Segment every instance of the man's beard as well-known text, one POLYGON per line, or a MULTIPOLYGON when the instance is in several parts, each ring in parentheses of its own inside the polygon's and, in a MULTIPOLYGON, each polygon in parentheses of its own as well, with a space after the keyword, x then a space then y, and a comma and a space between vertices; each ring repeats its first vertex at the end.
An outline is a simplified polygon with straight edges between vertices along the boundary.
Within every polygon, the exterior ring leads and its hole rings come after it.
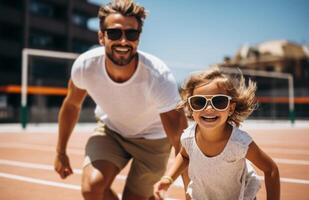
MULTIPOLYGON (((120 66, 124 66, 127 65, 136 57, 137 53, 135 52, 136 53, 130 53, 129 57, 127 58, 121 57, 123 58, 116 58, 115 54, 114 56, 114 52, 113 50, 110 52, 106 52, 107 57, 116 65, 120 66)), ((132 50, 130 51, 132 52, 132 50)))

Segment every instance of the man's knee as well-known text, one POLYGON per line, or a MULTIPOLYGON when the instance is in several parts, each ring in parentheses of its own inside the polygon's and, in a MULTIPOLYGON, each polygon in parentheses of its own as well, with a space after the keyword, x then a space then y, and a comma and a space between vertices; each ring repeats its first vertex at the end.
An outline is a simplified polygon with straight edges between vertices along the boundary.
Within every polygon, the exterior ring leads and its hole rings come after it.
POLYGON ((82 194, 85 199, 92 199, 90 200, 98 199, 102 199, 106 192, 110 190, 111 184, 115 177, 119 172, 119 170, 116 166, 109 162, 105 161, 95 161, 89 165, 85 166, 83 170, 82 179, 82 194))
POLYGON ((106 190, 110 189, 109 186, 111 184, 108 184, 106 179, 104 179, 104 175, 102 174, 98 175, 88 175, 83 177, 82 184, 82 189, 81 191, 84 198, 85 199, 103 199, 104 193, 106 190))

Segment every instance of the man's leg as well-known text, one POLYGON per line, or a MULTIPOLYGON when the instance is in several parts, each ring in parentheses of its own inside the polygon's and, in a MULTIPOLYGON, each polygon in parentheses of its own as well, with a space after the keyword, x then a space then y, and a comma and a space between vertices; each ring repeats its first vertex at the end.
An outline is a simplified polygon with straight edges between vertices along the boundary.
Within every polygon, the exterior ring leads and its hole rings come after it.
POLYGON ((127 187, 126 186, 123 193, 123 197, 122 200, 146 200, 150 199, 148 197, 144 197, 134 193, 135 192, 129 191, 131 190, 127 187))
POLYGON ((133 159, 132 161, 130 170, 127 178, 123 195, 123 200, 146 200, 150 199, 153 194, 153 185, 161 178, 165 171, 171 148, 171 146, 167 138, 162 139, 156 139, 152 140, 142 139, 127 139, 130 141, 126 143, 125 142, 124 146, 128 152, 132 155, 133 159))
POLYGON ((102 160, 98 160, 100 161, 94 161, 93 163, 89 164, 83 168, 82 179, 82 194, 85 200, 118 200, 118 198, 116 194, 111 190, 111 185, 119 171, 118 167, 110 162, 108 161, 102 160))
POLYGON ((110 187, 116 176, 125 165, 126 165, 130 158, 130 156, 117 141, 119 137, 117 133, 110 130, 102 123, 100 121, 94 133, 88 140, 85 150, 85 156, 83 172, 82 177, 82 192, 84 199, 89 200, 89 199, 94 200, 103 200, 103 196, 105 200, 111 200, 118 199, 116 194, 112 191, 110 187))

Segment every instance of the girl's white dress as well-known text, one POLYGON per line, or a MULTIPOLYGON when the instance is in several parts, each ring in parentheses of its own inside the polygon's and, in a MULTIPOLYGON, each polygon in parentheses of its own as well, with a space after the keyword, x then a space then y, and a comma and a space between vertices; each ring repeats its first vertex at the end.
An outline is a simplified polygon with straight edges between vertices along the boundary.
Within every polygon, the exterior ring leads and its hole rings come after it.
POLYGON ((218 155, 214 157, 207 157, 198 147, 195 139, 196 127, 196 123, 194 123, 185 130, 181 137, 181 142, 188 154, 190 159, 189 166, 189 176, 191 180, 187 192, 193 200, 250 200, 255 199, 257 193, 260 187, 260 181, 259 181, 256 173, 250 163, 245 157, 250 143, 252 142, 252 138, 245 132, 235 127, 233 127, 232 133, 223 151, 218 155))

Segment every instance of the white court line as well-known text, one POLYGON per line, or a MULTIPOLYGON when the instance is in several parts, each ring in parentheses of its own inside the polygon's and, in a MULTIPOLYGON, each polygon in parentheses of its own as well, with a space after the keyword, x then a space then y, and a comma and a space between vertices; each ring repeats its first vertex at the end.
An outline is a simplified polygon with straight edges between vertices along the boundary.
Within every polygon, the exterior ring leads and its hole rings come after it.
POLYGON ((68 189, 79 190, 81 189, 80 186, 71 184, 66 184, 58 182, 50 181, 39 179, 32 178, 30 177, 22 176, 6 173, 4 173, 0 172, 0 177, 12 179, 26 182, 39 184, 44 185, 59 187, 68 189))
MULTIPOLYGON (((22 181, 24 182, 33 183, 37 184, 50 186, 63 188, 67 189, 76 190, 80 191, 81 189, 82 188, 78 185, 61 183, 62 182, 49 181, 41 179, 34 178, 23 176, 13 174, 5 173, 0 172, 0 177, 5 178, 22 181)), ((167 200, 176 200, 178 199, 171 198, 167 198, 167 200)), ((118 194, 119 199, 121 196, 121 194, 118 194)))
MULTIPOLYGON (((12 148, 21 149, 34 150, 50 152, 55 152, 55 147, 51 145, 49 146, 36 144, 16 143, 0 143, 0 148, 12 148)), ((301 155, 309 155, 309 150, 305 150, 288 148, 278 148, 268 147, 263 149, 269 153, 282 153, 292 155, 296 155, 294 154, 301 155)), ((83 148, 69 148, 68 150, 69 154, 76 155, 84 155, 84 151, 83 148)))
MULTIPOLYGON (((29 144, 11 143, 0 143, 0 148, 10 148, 23 149, 34 150, 50 152, 55 152, 55 148, 51 146, 49 147, 44 146, 46 145, 29 144)), ((293 155, 309 155, 309 151, 307 150, 292 149, 276 148, 266 148, 267 152, 277 153, 281 153, 293 155)), ((297 160, 289 159, 273 158, 277 163, 282 164, 306 165, 309 165, 309 161, 307 160, 297 160)), ((68 148, 69 155, 84 155, 84 150, 76 148, 68 148)))
MULTIPOLYGON (((307 140, 303 140, 292 143, 288 139, 284 141, 275 140, 277 141, 271 140, 267 140, 266 142, 266 140, 256 143, 260 146, 264 145, 271 146, 280 146, 285 145, 283 146, 288 146, 286 150, 288 150, 290 148, 291 144, 295 146, 302 147, 305 149, 308 147, 308 143, 307 140)), ((297 135, 292 136, 295 137, 297 137, 297 135)))
POLYGON ((309 161, 307 160, 298 160, 288 159, 274 158, 274 161, 277 163, 283 164, 287 164, 302 165, 309 165, 309 161))
MULTIPOLYGON (((309 184, 309 180, 298 179, 288 178, 280 178, 280 182, 290 183, 297 184, 304 184, 308 185, 309 184)), ((263 176, 259 176, 258 177, 260 180, 264 180, 264 177, 263 176)))
MULTIPOLYGON (((12 143, 14 142, 8 143, 1 143, 0 141, 0 148, 11 148, 28 149, 33 150, 46 151, 53 152, 56 150, 55 149, 54 145, 47 146, 45 145, 36 144, 18 143, 12 143)), ((305 155, 309 155, 309 150, 305 149, 282 148, 271 147, 267 147, 263 148, 265 151, 273 153, 277 153, 292 154, 290 155, 296 154, 305 155)), ((73 154, 83 155, 84 151, 82 146, 81 148, 69 148, 69 152, 73 154)), ((260 145, 264 145, 267 143, 263 143, 260 145)))
MULTIPOLYGON (((55 148, 54 146, 50 146, 34 144, 10 143, 0 143, 0 148, 12 148, 21 149, 34 150, 50 152, 55 152, 55 148)), ((68 150, 69 154, 78 155, 84 155, 84 151, 83 149, 73 148, 69 148, 68 150)))
MULTIPOLYGON (((54 166, 50 165, 42 164, 38 164, 26 162, 15 161, 11 160, 0 159, 0 165, 4 165, 20 167, 24 168, 35 169, 46 170, 50 171, 54 171, 54 166)), ((127 179, 126 178, 126 176, 122 175, 117 175, 116 179, 123 180, 127 179)), ((81 174, 82 172, 82 170, 80 169, 73 169, 73 172, 76 174, 81 174)))
POLYGON ((298 155, 309 155, 309 150, 296 149, 288 148, 281 148, 269 147, 265 147, 267 148, 263 148, 266 152, 273 153, 279 153, 293 155, 297 154, 298 155))
MULTIPOLYGON (((39 164, 24 162, 8 160, 0 159, 0 165, 4 165, 20 167, 34 169, 39 169, 51 171, 55 171, 54 170, 52 165, 39 164)), ((280 180, 280 181, 285 183, 304 184, 309 184, 309 180, 300 179, 288 178, 281 177, 280 180)), ((175 182, 173 186, 180 187, 182 187, 182 182, 181 178, 178 178, 175 182)), ((116 179, 119 180, 125 180, 127 176, 123 175, 117 175, 116 179)), ((81 169, 73 169, 74 173, 79 174, 81 174, 81 169)), ((264 178, 261 176, 258 177, 262 180, 264 178)))
MULTIPOLYGON (((309 128, 309 120, 296 120, 293 126, 289 120, 259 120, 247 119, 241 126, 241 128, 246 129, 279 129, 286 128, 284 129, 294 130, 299 128, 303 129, 305 128, 309 128)), ((18 132, 27 133, 34 133, 38 132, 42 133, 42 132, 46 133, 47 132, 55 134, 59 133, 58 132, 58 123, 41 123, 37 124, 35 123, 31 123, 27 124, 27 129, 25 130, 21 129, 21 124, 17 123, 2 123, 0 126, 0 133, 9 133, 13 132, 14 133, 18 132)), ((74 129, 74 132, 81 132, 82 134, 86 132, 89 133, 93 132, 94 128, 96 127, 96 123, 77 123, 74 129)), ((193 122, 190 119, 189 124, 193 122)))

